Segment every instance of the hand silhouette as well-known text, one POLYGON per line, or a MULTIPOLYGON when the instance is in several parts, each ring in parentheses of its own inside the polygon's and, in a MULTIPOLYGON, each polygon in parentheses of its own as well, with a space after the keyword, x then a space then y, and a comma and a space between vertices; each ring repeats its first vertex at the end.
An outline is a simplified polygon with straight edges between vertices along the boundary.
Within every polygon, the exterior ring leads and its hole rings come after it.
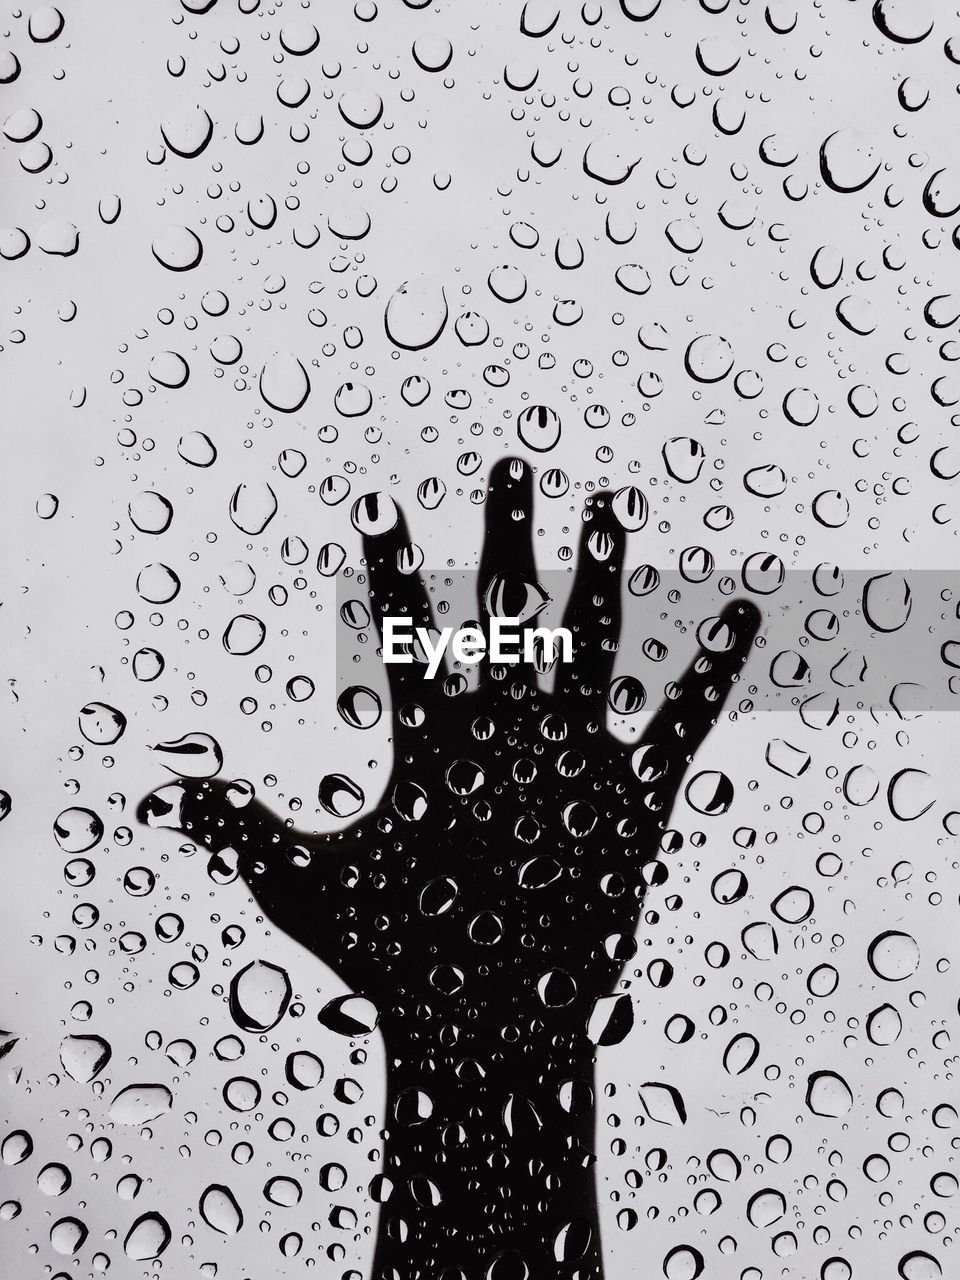
MULTIPOLYGON (((685 770, 719 714, 756 633, 760 614, 747 602, 733 602, 713 624, 703 650, 652 717, 638 748, 627 749, 604 729, 605 713, 620 627, 621 572, 626 538, 606 493, 588 500, 577 567, 564 622, 573 635, 573 662, 557 664, 554 692, 541 689, 531 666, 482 666, 479 688, 450 697, 440 678, 428 683, 417 666, 389 665, 395 762, 377 809, 337 834, 318 836, 295 830, 255 801, 236 808, 222 782, 181 780, 145 798, 140 816, 152 825, 171 826, 214 853, 233 849, 242 875, 266 916, 378 1005, 388 1067, 387 1130, 374 1280, 597 1280, 602 1269, 593 1169, 595 1010, 637 948, 634 937, 646 885, 663 879, 657 854, 685 770)), ((482 611, 491 579, 510 574, 534 582, 532 473, 518 460, 502 460, 491 473, 479 585, 482 611)), ((401 515, 393 529, 364 541, 374 616, 409 615, 415 626, 432 626, 429 598, 418 575, 397 571, 409 536, 401 515)))

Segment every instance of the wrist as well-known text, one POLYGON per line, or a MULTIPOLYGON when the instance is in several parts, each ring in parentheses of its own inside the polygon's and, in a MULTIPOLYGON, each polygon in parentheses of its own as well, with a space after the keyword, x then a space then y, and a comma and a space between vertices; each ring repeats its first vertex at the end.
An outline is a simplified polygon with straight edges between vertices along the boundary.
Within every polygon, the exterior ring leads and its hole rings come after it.
POLYGON ((558 1260, 578 1258, 582 1277, 599 1276, 599 1242, 592 1166, 594 1115, 592 1045, 580 1034, 560 1045, 540 1039, 520 1046, 438 1025, 411 1037, 388 1019, 384 1031, 388 1077, 387 1124, 383 1171, 391 1187, 382 1208, 375 1278, 386 1277, 440 1276, 446 1266, 456 1275, 485 1277, 498 1252, 518 1253, 528 1272, 503 1260, 504 1276, 556 1277, 558 1260))

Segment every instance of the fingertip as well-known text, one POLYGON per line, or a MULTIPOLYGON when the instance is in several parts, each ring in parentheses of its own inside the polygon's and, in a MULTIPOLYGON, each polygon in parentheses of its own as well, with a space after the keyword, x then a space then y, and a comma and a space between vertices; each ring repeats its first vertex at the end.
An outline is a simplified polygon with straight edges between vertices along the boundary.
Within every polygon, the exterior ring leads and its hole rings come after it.
POLYGON ((745 598, 739 598, 726 604, 721 616, 725 622, 732 626, 738 638, 747 643, 751 640, 761 625, 763 616, 760 610, 754 602, 745 598))
POLYGON ((588 538, 593 531, 602 531, 617 539, 619 544, 626 545, 626 531, 614 508, 614 494, 608 491, 601 491, 588 495, 585 501, 583 537, 588 538))
POLYGON ((528 519, 532 514, 534 500, 533 489, 533 475, 529 466, 521 458, 505 457, 495 464, 490 473, 487 486, 488 519, 497 521, 504 520, 508 525, 518 520, 528 519))
POLYGON ((479 562, 478 597, 483 609, 487 589, 493 576, 518 573, 531 579, 536 576, 532 539, 533 510, 534 504, 531 470, 521 458, 504 457, 494 465, 489 475, 484 516, 485 534, 479 562))
POLYGON ((402 510, 397 506, 397 520, 387 529, 364 532, 362 536, 363 555, 371 580, 371 598, 386 591, 392 591, 400 575, 398 557, 400 550, 411 542, 402 510))
POLYGON ((390 495, 377 491, 372 491, 358 497, 351 510, 351 524, 365 537, 379 537, 394 530, 403 520, 402 512, 399 506, 390 495))
POLYGON ((532 471, 524 459, 514 456, 505 456, 497 461, 491 469, 488 480, 488 492, 493 492, 504 489, 513 490, 529 490, 532 485, 532 471))
POLYGON ((172 783, 159 788, 142 799, 137 807, 136 816, 140 822, 152 828, 180 829, 182 825, 184 803, 186 798, 185 788, 180 783, 172 783))
POLYGON ((403 544, 410 541, 404 515, 402 510, 397 504, 396 509, 396 519, 386 527, 370 527, 362 531, 362 541, 365 555, 373 554, 377 557, 393 546, 403 544))
POLYGON ((580 540, 581 556, 602 564, 610 564, 619 571, 626 551, 626 533, 613 508, 613 495, 606 491, 589 495, 585 502, 580 540))

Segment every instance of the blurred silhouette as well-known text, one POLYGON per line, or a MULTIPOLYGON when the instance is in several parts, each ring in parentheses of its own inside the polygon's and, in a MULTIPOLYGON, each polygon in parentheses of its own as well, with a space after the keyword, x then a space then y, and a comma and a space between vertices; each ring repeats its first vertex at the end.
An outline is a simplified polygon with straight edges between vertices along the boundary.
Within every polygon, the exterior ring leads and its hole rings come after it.
MULTIPOLYGON (((479 688, 450 697, 441 678, 426 682, 418 665, 388 665, 393 711, 394 764, 380 805, 341 832, 318 836, 295 830, 256 801, 245 803, 224 782, 180 780, 145 798, 139 814, 152 825, 173 827, 212 852, 235 850, 241 874, 266 916, 377 1005, 389 1079, 383 1178, 375 1183, 380 1215, 373 1280, 599 1280, 602 1265, 594 1175, 594 1067, 597 1044, 619 1039, 633 1019, 628 996, 607 1001, 637 947, 634 936, 647 883, 662 882, 661 843, 684 774, 722 709, 760 623, 750 603, 731 602, 709 630, 709 642, 652 717, 638 747, 625 748, 604 726, 619 633, 621 576, 626 537, 606 493, 587 500, 578 562, 563 623, 573 633, 573 662, 557 665, 553 693, 541 689, 532 666, 481 666, 479 688)), ((483 622, 493 579, 537 581, 532 542, 532 472, 519 460, 503 460, 491 472, 479 586, 483 622)), ((397 569, 409 539, 402 515, 392 529, 364 542, 374 616, 408 615, 417 627, 433 625, 428 595, 419 576, 397 569)))

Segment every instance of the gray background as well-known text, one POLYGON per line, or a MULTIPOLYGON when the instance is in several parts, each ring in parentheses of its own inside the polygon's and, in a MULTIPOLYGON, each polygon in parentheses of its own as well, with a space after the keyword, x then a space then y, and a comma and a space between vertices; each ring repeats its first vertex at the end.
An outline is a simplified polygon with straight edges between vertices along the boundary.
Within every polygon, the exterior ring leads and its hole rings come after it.
MULTIPOLYGON (((90 1227, 75 1274, 143 1275, 121 1244, 137 1215, 156 1209, 172 1226, 165 1273, 238 1276, 366 1273, 376 1218, 365 1189, 378 1166, 382 1065, 375 1035, 355 1065, 350 1042, 318 1028, 316 1012, 341 989, 315 960, 263 926, 239 883, 219 889, 175 836, 138 828, 133 806, 165 773, 151 746, 189 732, 212 733, 224 747, 224 775, 251 778, 265 802, 314 825, 318 779, 332 770, 357 778, 372 805, 390 764, 385 722, 363 734, 339 722, 334 703, 347 659, 336 628, 337 586, 314 569, 318 548, 337 540, 362 574, 349 502, 375 488, 401 502, 430 569, 474 568, 482 534, 484 473, 506 451, 569 474, 569 494, 537 503, 538 560, 559 578, 590 486, 640 484, 652 512, 629 557, 674 572, 682 549, 702 544, 734 578, 749 554, 775 551, 798 584, 823 560, 863 573, 953 569, 955 485, 931 472, 930 455, 954 441, 956 420, 931 392, 957 355, 955 323, 937 330, 923 318, 929 298, 957 290, 954 220, 926 213, 921 192, 955 152, 958 14, 941 4, 930 36, 912 45, 884 37, 864 0, 809 4, 782 4, 664 1, 648 22, 632 22, 609 0, 593 26, 575 4, 526 6, 532 22, 556 9, 558 23, 543 39, 521 34, 518 5, 262 5, 249 14, 222 0, 202 16, 168 0, 145 6, 77 0, 54 41, 30 38, 31 10, 7 9, 3 41, 23 67, 0 91, 3 118, 34 107, 52 159, 3 138, 0 222, 30 235, 30 252, 2 269, 2 779, 14 807, 0 828, 3 1025, 20 1040, 2 1063, 5 1129, 27 1129, 36 1147, 28 1162, 1 1170, 0 1255, 9 1274, 45 1276, 69 1265, 49 1244, 52 1223, 71 1214, 90 1227), (260 956, 286 968, 303 1008, 259 1041, 233 1026, 223 995, 236 968, 260 956), (384 332, 384 309, 396 288, 425 273, 443 283, 451 315, 440 341, 424 352, 397 351, 384 332), (68 886, 52 822, 73 803, 97 811, 106 827, 90 886, 68 886), (881 168, 863 190, 841 195, 823 183, 817 153, 830 134, 861 129, 881 168), (300 412, 276 414, 258 394, 259 373, 276 352, 293 352, 309 372, 312 392, 300 412), (363 167, 343 159, 342 93, 379 92, 385 107, 363 167), (90 1032, 110 1040, 113 1058, 94 1086, 71 1082, 58 1061, 61 1038, 90 1032), (120 1088, 150 1081, 171 1087, 173 1109, 141 1130, 107 1116, 120 1088), (685 375, 683 351, 699 334, 724 334, 735 353, 731 373, 708 386, 685 375), (227 512, 236 485, 268 482, 280 508, 261 536, 240 532, 227 512), (243 1231, 225 1240, 198 1219, 198 1196, 209 1183, 229 1184, 246 1213, 243 1231), (201 106, 215 122, 209 146, 189 161, 164 146, 161 124, 201 106), (564 422, 558 447, 537 457, 517 439, 515 417, 527 404, 551 405, 564 422), (204 243, 201 265, 177 275, 158 263, 150 247, 167 226, 189 226, 204 243), (623 185, 606 186, 582 172, 585 148, 607 134, 637 166, 623 185), (115 748, 84 743, 76 717, 92 699, 121 708, 129 725, 115 748), (228 657, 219 640, 231 617, 246 611, 264 618, 268 639, 253 657, 228 657), (695 483, 671 480, 660 451, 673 436, 696 437, 707 458, 695 483), (289 1097, 282 1061, 299 1046, 320 1054, 327 1074, 318 1090, 289 1097), (163 493, 175 512, 166 534, 138 533, 127 508, 144 490, 163 493), (161 561, 183 585, 170 605, 151 606, 136 591, 140 569, 161 561), (220 1090, 236 1074, 258 1078, 264 1097, 255 1114, 229 1112, 220 1090), (451 66, 433 75, 416 66, 410 46, 429 32, 452 42, 451 66), (327 223, 349 201, 368 211, 372 229, 359 241, 338 240, 327 223), (207 432, 220 454, 207 471, 185 464, 176 443, 188 431, 207 432), (784 493, 765 501, 744 489, 744 472, 770 463, 785 471, 784 493), (740 61, 728 75, 709 75, 697 61, 698 43, 718 36, 740 61), (338 415, 333 394, 346 381, 369 386, 373 408, 361 419, 338 415), (504 262, 527 276, 522 302, 498 302, 486 280, 504 262), (817 289, 808 264, 823 243, 844 257, 837 287, 817 289), (185 358, 191 377, 178 391, 157 382, 150 361, 167 350, 185 358), (303 20, 319 27, 319 48, 300 59, 283 53, 281 34, 303 20), (278 1172, 302 1180, 298 1208, 270 1206, 261 1187, 278 1172), (793 387, 816 391, 818 420, 798 428, 781 408, 793 387), (486 316, 490 339, 468 349, 452 328, 464 308, 486 316), (849 295, 873 308, 873 332, 851 333, 835 313, 849 295), (35 1181, 50 1160, 71 1168, 72 1190, 50 1201, 35 1181), (152 684, 134 678, 132 655, 147 645, 163 653, 166 671, 152 684), (48 254, 51 219, 74 224, 80 247, 70 258, 48 254), (816 521, 815 498, 839 490, 850 513, 836 528, 816 521), (256 587, 238 600, 218 576, 238 560, 255 569, 256 587), (652 284, 642 298, 617 286, 620 264, 643 264, 652 284), (565 272, 553 261, 558 236, 579 238, 585 265, 565 272), (696 222, 703 247, 684 254, 666 233, 678 218, 696 222), (910 114, 896 96, 905 76, 929 87, 929 104, 910 114), (350 479, 351 499, 329 508, 316 490, 330 474, 350 479), (746 119, 736 136, 719 133, 710 114, 718 98, 746 119), (123 873, 141 865, 158 877, 148 897, 125 893, 123 873), (279 208, 272 230, 256 229, 246 207, 268 194, 279 208), (302 107, 282 106, 276 86, 299 75, 311 85, 302 107), (417 485, 435 475, 448 491, 434 512, 417 505, 417 485), (411 409, 399 387, 410 374, 430 379, 430 398, 411 409), (183 916, 183 937, 163 945, 153 924, 166 911, 183 916), (298 536, 311 548, 302 570, 282 562, 282 540, 298 536), (332 1099, 338 1077, 357 1078, 365 1094, 350 1108, 332 1099), (340 1193, 318 1187, 320 1167, 335 1160, 349 1173, 340 1193), (240 1063, 218 1061, 213 1044, 234 1033, 246 1042, 240 1063), (637 221, 629 245, 605 237, 606 215, 637 221), (861 418, 847 402, 853 386, 873 388, 877 410, 861 418), (196 1045, 196 1061, 182 1071, 164 1053, 179 1038, 196 1045), (175 991, 168 971, 184 960, 198 965, 196 985, 175 991), (241 146, 236 123, 263 114, 263 141, 241 146), (584 318, 568 327, 552 318, 557 299, 576 299, 584 318), (735 517, 724 533, 704 527, 704 512, 723 502, 735 517), (517 248, 508 229, 520 220, 538 229, 538 248, 517 248), (294 704, 284 686, 296 674, 316 682, 311 700, 294 704), (763 393, 746 400, 733 385, 742 370, 759 372, 763 393), (637 330, 658 323, 670 337, 665 351, 645 348, 637 330), (282 474, 277 457, 296 448, 308 462, 297 479, 282 474), (313 1122, 326 1109, 340 1113, 340 1134, 321 1139, 313 1122), (70 920, 77 903, 95 904, 100 921, 85 931, 70 920), (140 955, 122 955, 117 938, 132 929, 147 939, 140 955), (145 1179, 132 1204, 114 1192, 128 1171, 145 1179), (230 299, 226 315, 208 316, 201 300, 215 289, 230 299), (289 1231, 304 1236, 299 1258, 283 1259, 278 1242, 289 1231), (334 1203, 356 1211, 355 1230, 329 1224, 334 1203), (589 430, 583 410, 606 404, 611 425, 589 430), (247 930, 236 952, 219 941, 228 922, 247 930), (296 1127, 287 1144, 267 1133, 279 1115, 296 1127), (483 381, 489 363, 510 369, 506 388, 483 381), (97 205, 116 195, 122 212, 107 226, 97 205), (235 364, 219 364, 229 334, 243 346, 235 364), (244 1168, 229 1157, 240 1140, 255 1148, 244 1168), (474 476, 456 470, 466 450, 480 455, 474 476), (552 168, 536 163, 551 141, 563 152, 552 168), (636 382, 652 373, 663 391, 649 399, 636 382), (60 500, 54 519, 37 514, 45 493, 60 500), (471 394, 465 411, 444 401, 456 389, 471 394), (748 209, 731 230, 718 211, 748 209)), ((925 1249, 951 1274, 957 1215, 929 1182, 955 1165, 955 1130, 934 1125, 933 1108, 955 1101, 956 981, 955 716, 939 648, 957 629, 955 592, 914 615, 918 641, 885 651, 849 599, 832 649, 879 653, 888 675, 823 732, 805 727, 790 702, 718 726, 699 763, 731 775, 736 803, 716 820, 679 805, 674 825, 709 838, 676 856, 629 978, 638 1025, 600 1059, 599 1182, 609 1276, 654 1275, 675 1244, 695 1244, 713 1277, 816 1276, 828 1257, 846 1256, 856 1276, 895 1276, 900 1257, 925 1249), (918 939, 917 970, 897 984, 876 977, 866 959, 870 940, 892 928, 918 939), (885 799, 888 779, 905 766, 928 772, 934 804, 913 823, 898 822, 885 799), (830 1068, 848 1080, 854 1104, 842 1119, 813 1116, 803 1103, 809 1073, 830 1068), (647 1080, 673 1083, 686 1099, 685 1127, 650 1119, 637 1090, 647 1080), (935 691, 921 717, 905 721, 888 705, 889 686, 920 678, 935 691), (811 890, 815 914, 799 926, 776 921, 769 904, 790 884, 811 890), (764 1186, 782 1191, 787 1213, 771 1228, 749 1223, 746 1202, 764 1186), (794 780, 764 762, 774 737, 809 751, 812 765, 794 780), (748 896, 725 908, 710 898, 712 876, 730 866, 749 876, 748 896), (724 1071, 723 1050, 740 1031, 758 1037, 758 1061, 741 1076, 724 1071), (904 1020, 896 1044, 871 1046, 864 1020, 885 1002, 904 1020), (877 772, 878 796, 861 807, 843 798, 842 778, 861 763, 877 772), (780 952, 764 961, 743 951, 742 929, 773 920, 780 952), (720 1146, 744 1162, 738 1183, 718 1184, 704 1162, 720 1146), (823 963, 839 971, 835 995, 811 997, 807 976, 823 963), (673 1046, 663 1028, 676 1011, 695 1020, 695 1038, 673 1046), (645 975, 659 956, 675 964, 674 982, 660 991, 645 975), (731 946, 731 965, 711 971, 703 953, 713 939, 731 946), (779 1132, 794 1144, 785 1164, 771 1162, 766 1142, 779 1132), (904 1097, 899 1114, 880 1115, 875 1099, 891 1087, 904 1097), (872 1152, 891 1161, 882 1185, 861 1171, 872 1152), (831 850, 843 861, 837 876, 819 875, 817 857, 831 850), (723 1198, 711 1216, 693 1203, 705 1186, 723 1198), (654 1148, 668 1153, 662 1173, 646 1167, 654 1148), (758 832, 750 850, 732 839, 745 826, 758 832), (632 1231, 617 1226, 624 1207, 640 1214, 632 1231)), ((670 644, 661 680, 677 675, 695 649, 663 587, 644 614, 631 605, 619 670, 635 671, 648 634, 670 644)), ((761 685, 775 648, 811 646, 796 606, 748 672, 761 685)), ((907 32, 927 5, 887 5, 907 32)), ((908 1280, 940 1274, 915 1263, 908 1280)))

